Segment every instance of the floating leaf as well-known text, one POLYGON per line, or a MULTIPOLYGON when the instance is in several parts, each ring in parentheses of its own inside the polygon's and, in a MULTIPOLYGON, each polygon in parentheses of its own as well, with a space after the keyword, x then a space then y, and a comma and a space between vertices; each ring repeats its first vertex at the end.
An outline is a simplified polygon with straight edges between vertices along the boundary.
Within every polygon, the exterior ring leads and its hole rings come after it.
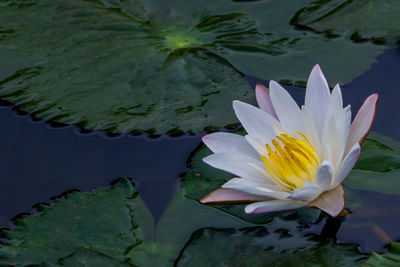
POLYGON ((317 244, 304 237, 302 241, 295 237, 289 232, 277 230, 270 232, 263 227, 237 230, 226 230, 206 229, 196 232, 191 239, 190 243, 186 246, 176 266, 286 266, 356 266, 365 261, 366 256, 359 254, 355 246, 351 245, 339 246, 332 242, 327 241, 317 244), (281 251, 282 244, 296 244, 303 241, 303 247, 295 249, 288 248, 281 251))
POLYGON ((374 191, 385 194, 393 194, 400 195, 400 143, 391 138, 380 135, 376 133, 372 133, 363 145, 359 160, 355 168, 346 179, 344 182, 345 185, 354 189, 374 191))
MULTIPOLYGON (((299 9, 310 1, 304 0, 294 3, 270 1, 243 3, 225 0, 217 0, 206 4, 199 0, 191 1, 131 0, 123 1, 45 0, 37 1, 7 0, 0 3, 0 39, 2 46, 11 51, 4 56, 10 59, 14 53, 27 60, 20 63, 20 69, 7 71, 7 77, 0 77, 0 96, 43 119, 78 125, 87 129, 127 132, 146 131, 150 132, 199 131, 205 128, 219 127, 236 122, 231 106, 232 100, 237 99, 254 103, 253 89, 248 86, 242 74, 292 82, 304 82, 309 71, 316 62, 320 63, 331 80, 337 82, 348 82, 368 69, 383 48, 370 44, 356 44, 344 38, 331 38, 305 31, 298 31, 289 25, 289 19, 299 9)), ((8 69, 8 61, 0 61, 0 69, 8 69)))
POLYGON ((131 249, 139 245, 141 241, 135 236, 136 226, 132 220, 130 211, 126 204, 129 198, 137 196, 129 180, 123 179, 111 189, 107 191, 97 191, 93 194, 71 193, 64 198, 57 199, 54 205, 41 205, 39 214, 35 216, 25 216, 17 220, 17 227, 10 231, 3 231, 6 245, 0 247, 0 265, 14 264, 20 266, 24 266, 43 263, 54 264, 63 258, 67 258, 83 249, 90 249, 91 253, 99 254, 106 258, 121 262, 130 260, 125 256, 131 249))
POLYGON ((3 230, 5 239, 0 247, 0 265, 30 266, 44 264, 48 265, 63 264, 71 266, 78 266, 86 261, 91 263, 102 262, 102 266, 166 266, 172 263, 178 257, 179 253, 194 231, 204 227, 228 227, 233 228, 248 227, 252 225, 214 209, 210 209, 194 201, 184 198, 182 194, 178 194, 171 202, 156 228, 152 216, 128 180, 123 178, 110 190, 97 190, 91 194, 74 192, 56 200, 54 205, 41 205, 38 215, 19 217, 15 230, 3 230))
POLYGON ((388 252, 382 255, 372 252, 368 260, 365 265, 362 266, 364 267, 379 267, 383 266, 388 267, 395 267, 400 265, 400 244, 395 242, 394 242, 390 244, 390 246, 388 252))
POLYGON ((299 10, 292 19, 290 23, 311 28, 319 32, 324 32, 329 34, 344 35, 356 41, 371 40, 378 43, 383 43, 387 42, 391 44, 396 42, 400 45, 400 31, 398 26, 400 23, 400 3, 396 0, 356 0, 352 1, 342 0, 324 0, 313 2, 308 6, 299 10))

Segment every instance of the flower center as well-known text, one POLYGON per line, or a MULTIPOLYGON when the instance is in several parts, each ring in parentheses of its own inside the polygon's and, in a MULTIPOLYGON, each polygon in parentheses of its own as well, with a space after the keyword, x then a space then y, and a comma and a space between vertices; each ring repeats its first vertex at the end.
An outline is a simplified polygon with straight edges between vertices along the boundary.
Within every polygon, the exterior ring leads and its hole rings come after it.
POLYGON ((279 185, 289 190, 293 190, 304 187, 304 181, 309 181, 316 182, 316 173, 320 163, 315 149, 307 137, 303 134, 299 132, 293 132, 299 135, 299 137, 295 137, 285 134, 281 134, 271 141, 274 149, 268 144, 266 146, 268 152, 268 156, 260 155, 263 161, 271 179, 272 179, 279 185))

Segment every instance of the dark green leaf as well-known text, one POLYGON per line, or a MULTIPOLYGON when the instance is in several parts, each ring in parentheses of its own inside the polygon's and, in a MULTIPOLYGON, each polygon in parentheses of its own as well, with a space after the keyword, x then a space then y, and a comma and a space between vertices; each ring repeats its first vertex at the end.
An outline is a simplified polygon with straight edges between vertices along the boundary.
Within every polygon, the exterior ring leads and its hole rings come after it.
POLYGON ((371 40, 377 43, 389 43, 393 45, 396 42, 400 43, 400 30, 398 26, 400 23, 400 2, 396 0, 319 0, 313 2, 308 6, 298 11, 292 19, 291 23, 312 28, 319 32, 325 32, 329 34, 335 34, 344 35, 356 41, 371 40))
POLYGON ((400 195, 400 143, 391 138, 380 135, 376 133, 371 133, 364 144, 363 144, 359 160, 354 169, 346 179, 344 182, 345 185, 354 189, 374 191, 385 194, 393 194, 400 195))
POLYGON ((15 229, 2 231, 5 237, 4 244, 0 246, 0 266, 14 265, 19 266, 25 266, 45 264, 47 266, 59 265, 72 266, 167 266, 173 263, 193 232, 204 227, 225 227, 238 228, 252 225, 215 209, 211 209, 196 202, 188 199, 179 194, 172 200, 156 228, 152 216, 127 179, 122 179, 110 190, 98 190, 90 195, 76 192, 67 194, 65 198, 57 199, 52 206, 41 205, 39 214, 19 218, 15 229))
POLYGON ((330 38, 305 31, 296 30, 288 24, 295 11, 308 4, 309 0, 303 0, 292 3, 284 1, 269 1, 240 3, 228 0, 209 1, 205 3, 199 0, 190 1, 132 0, 120 1, 90 0, 45 0, 37 1, 7 0, 0 3, 0 58, 4 57, 9 60, 0 61, 0 70, 8 68, 10 60, 16 55, 23 60, 0 76, 0 96, 43 119, 78 125, 87 129, 129 132, 140 130, 151 132, 199 131, 205 128, 219 127, 236 122, 231 106, 232 100, 239 99, 251 103, 255 102, 253 89, 248 86, 242 74, 270 79, 304 83, 313 64, 320 63, 332 83, 349 81, 367 70, 383 48, 369 44, 355 44, 344 38, 330 38))
POLYGON ((123 179, 111 189, 106 191, 97 190, 94 194, 71 193, 62 198, 57 199, 52 206, 41 205, 39 214, 35 216, 25 216, 17 220, 17 227, 10 231, 2 231, 6 239, 5 244, 0 249, 0 265, 15 264, 19 266, 24 266, 43 263, 54 264, 63 258, 68 261, 78 257, 75 253, 84 254, 88 257, 94 254, 98 254, 105 258, 109 258, 119 262, 128 261, 127 253, 133 248, 139 245, 141 241, 136 236, 135 232, 139 230, 133 221, 130 210, 127 206, 126 202, 139 200, 132 200, 137 194, 128 180, 123 179), (90 249, 90 252, 78 252, 83 249, 90 249))
POLYGON ((383 266, 388 267, 396 267, 400 265, 400 244, 396 242, 394 242, 390 244, 390 246, 388 252, 382 255, 372 252, 368 260, 365 265, 362 266, 366 267, 379 267, 383 266))
MULTIPOLYGON (((359 254, 355 246, 350 245, 344 246, 339 246, 332 242, 325 242, 317 244, 309 238, 293 235, 293 232, 287 231, 280 229, 259 227, 237 230, 225 230, 207 229, 201 230, 195 233, 183 252, 178 262, 177 266, 283 266, 302 266, 306 267, 313 266, 357 266, 367 257, 359 254), (297 247, 293 248, 294 243, 297 247)), ((284 225, 287 230, 285 223, 281 221, 277 225, 284 225)))

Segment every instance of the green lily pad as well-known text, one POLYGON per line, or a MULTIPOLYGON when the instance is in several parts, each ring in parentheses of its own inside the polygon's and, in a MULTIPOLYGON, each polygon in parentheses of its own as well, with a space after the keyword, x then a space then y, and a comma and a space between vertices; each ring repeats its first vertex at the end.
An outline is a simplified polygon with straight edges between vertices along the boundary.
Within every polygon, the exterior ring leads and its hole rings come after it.
POLYGON ((356 41, 371 40, 378 43, 400 44, 400 31, 398 26, 400 23, 400 3, 395 0, 356 0, 352 1, 342 0, 327 0, 323 1, 315 1, 306 7, 300 9, 292 19, 290 23, 311 28, 317 31, 335 35, 343 35, 356 41))
MULTIPOLYGON (((69 193, 63 198, 58 198, 53 205, 41 205, 37 214, 23 217, 17 220, 15 229, 3 231, 4 237, 0 246, 0 265, 31 266, 35 265, 60 266, 171 266, 181 258, 185 263, 186 257, 182 250, 192 246, 192 242, 199 232, 216 231, 226 233, 241 244, 246 240, 263 248, 262 250, 272 249, 271 253, 283 253, 289 252, 295 254, 302 250, 313 250, 318 247, 318 242, 309 235, 302 231, 303 227, 296 216, 278 216, 270 220, 268 224, 258 225, 245 221, 218 209, 208 207, 185 197, 183 192, 178 193, 171 201, 156 226, 149 211, 128 179, 121 179, 109 190, 97 190, 92 193, 69 193), (246 233, 238 239, 234 238, 234 233, 246 233)), ((223 235, 217 239, 224 243, 227 236, 223 235)), ((218 251, 218 254, 224 256, 225 251, 218 251)), ((214 260, 211 254, 210 261, 214 260)))
POLYGON ((17 226, 14 230, 3 231, 5 238, 5 245, 0 246, 0 265, 14 264, 18 266, 25 266, 37 264, 56 264, 59 260, 67 258, 84 249, 90 250, 91 254, 85 253, 87 258, 93 253, 102 255, 103 258, 108 258, 119 262, 130 261, 126 255, 132 249, 140 245, 141 241, 134 233, 139 230, 134 223, 129 209, 126 204, 130 197, 136 198, 137 194, 128 180, 123 179, 111 189, 107 191, 97 191, 93 194, 71 193, 64 198, 57 199, 54 205, 41 205, 39 214, 35 216, 25 216, 16 220, 17 226))
POLYGON ((97 261, 102 266, 167 266, 173 263, 193 232, 204 227, 217 227, 240 228, 252 225, 220 211, 206 207, 192 200, 186 199, 182 194, 178 194, 172 201, 156 227, 153 218, 145 205, 127 179, 122 179, 112 188, 108 190, 97 190, 93 193, 89 194, 74 192, 56 200, 54 205, 41 205, 38 214, 31 216, 25 216, 16 220, 16 229, 3 231, 4 238, 3 243, 0 247, 0 265, 27 266, 45 264, 50 266, 54 265, 81 266, 86 262, 94 266, 97 261))
POLYGON ((385 194, 391 194, 400 195, 400 143, 393 139, 392 138, 383 136, 376 133, 369 134, 369 136, 364 144, 363 144, 359 160, 354 169, 346 179, 345 178, 344 184, 353 189, 374 191, 385 194))
POLYGON ((400 244, 396 242, 394 242, 390 244, 390 246, 388 252, 384 254, 379 254, 372 252, 368 260, 365 265, 362 266, 364 267, 379 267, 383 266, 388 267, 392 267, 399 266, 400 264, 400 244))
POLYGON ((184 250, 178 262, 177 266, 282 266, 341 266, 357 266, 365 261, 366 256, 359 253, 354 245, 350 245, 340 246, 331 241, 327 241, 317 244, 303 237, 304 247, 293 250, 289 249, 281 250, 274 247, 275 244, 287 243, 287 244, 300 242, 289 233, 279 231, 269 232, 261 228, 250 228, 252 229, 230 230, 205 229, 195 233, 184 250))
MULTIPOLYGON (((384 48, 369 43, 355 44, 345 38, 330 38, 310 32, 295 30, 288 22, 296 11, 310 2, 305 0, 294 3, 270 1, 241 2, 218 0, 206 4, 199 0, 191 1, 131 0, 123 1, 101 0, 45 0, 37 1, 9 0, 0 2, 0 58, 3 48, 12 51, 4 56, 9 59, 16 53, 23 59, 18 69, 11 69, 0 77, 0 96, 43 119, 77 125, 87 129, 127 133, 139 131, 158 132, 197 131, 212 127, 218 127, 237 122, 231 107, 232 100, 239 99, 254 104, 254 93, 244 79, 243 74, 278 80, 304 83, 314 63, 320 63, 332 83, 350 81, 368 69, 384 48)), ((0 60, 0 69, 7 69, 9 62, 0 60)))

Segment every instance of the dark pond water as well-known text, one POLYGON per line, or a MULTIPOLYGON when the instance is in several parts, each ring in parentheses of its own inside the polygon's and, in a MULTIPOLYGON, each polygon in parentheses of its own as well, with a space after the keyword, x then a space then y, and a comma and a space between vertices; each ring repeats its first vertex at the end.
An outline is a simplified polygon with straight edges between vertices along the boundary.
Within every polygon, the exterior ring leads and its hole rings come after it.
MULTIPOLYGON (((50 202, 50 198, 72 189, 87 191, 100 187, 107 187, 115 179, 121 177, 129 177, 134 180, 141 195, 156 219, 160 217, 168 202, 177 190, 180 182, 179 176, 186 170, 186 161, 191 152, 200 144, 201 134, 172 137, 164 135, 153 138, 146 136, 132 136, 124 135, 112 137, 104 133, 82 133, 74 126, 53 127, 42 121, 36 121, 27 114, 22 114, 10 106, 2 106, 0 110, 0 117, 3 127, 0 133, 0 146, 2 150, 0 162, 1 173, 0 202, 0 227, 12 227, 10 219, 21 213, 34 212, 33 205, 40 202, 50 202)), ((380 95, 380 105, 374 128, 377 132, 400 140, 400 127, 396 111, 400 97, 398 93, 398 79, 400 75, 400 50, 386 50, 377 60, 370 70, 344 87, 343 92, 346 103, 351 103, 354 114, 366 96, 377 91, 380 95)), ((362 251, 381 250, 385 242, 378 234, 374 235, 369 228, 364 231, 353 231, 345 225, 364 218, 365 214, 378 209, 383 205, 400 205, 400 198, 383 196, 366 192, 376 205, 369 207, 357 214, 349 216, 345 221, 331 220, 322 231, 323 222, 311 228, 310 232, 325 233, 337 237, 340 242, 351 242, 360 243, 362 251)), ((395 224, 400 222, 400 214, 393 212, 388 217, 375 215, 376 224, 393 239, 400 239, 400 231, 395 224)), ((287 87, 299 102, 303 102, 304 88, 287 87)), ((249 84, 253 85, 257 82, 266 82, 255 78, 248 77, 249 84)))
POLYGON ((4 126, 0 134, 0 146, 3 151, 0 162, 1 175, 0 200, 0 227, 8 227, 10 219, 19 213, 31 212, 33 204, 40 202, 48 202, 50 198, 69 190, 76 189, 86 191, 99 187, 109 186, 112 181, 120 177, 132 177, 143 198, 157 219, 178 188, 179 176, 186 170, 185 163, 190 153, 200 142, 200 135, 186 135, 178 137, 161 136, 157 138, 123 135, 116 137, 110 137, 103 133, 90 133, 82 134, 76 127, 70 126, 59 128, 51 127, 44 122, 34 122, 29 115, 19 115, 10 107, 1 107, 0 112, 0 120, 4 126))

